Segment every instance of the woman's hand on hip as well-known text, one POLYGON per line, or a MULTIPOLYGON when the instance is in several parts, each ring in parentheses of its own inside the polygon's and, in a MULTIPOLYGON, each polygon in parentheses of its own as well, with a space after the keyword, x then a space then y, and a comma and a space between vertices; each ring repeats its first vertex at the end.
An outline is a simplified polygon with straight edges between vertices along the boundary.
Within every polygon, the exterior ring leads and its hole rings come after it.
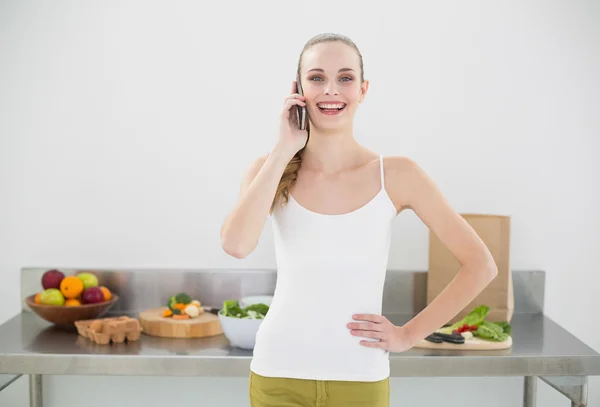
POLYGON ((403 352, 413 347, 414 343, 410 340, 405 328, 401 326, 396 326, 389 321, 386 317, 375 314, 355 314, 352 319, 361 322, 352 322, 347 325, 352 335, 367 338, 377 339, 378 341, 361 340, 360 344, 367 347, 384 349, 390 352, 403 352))

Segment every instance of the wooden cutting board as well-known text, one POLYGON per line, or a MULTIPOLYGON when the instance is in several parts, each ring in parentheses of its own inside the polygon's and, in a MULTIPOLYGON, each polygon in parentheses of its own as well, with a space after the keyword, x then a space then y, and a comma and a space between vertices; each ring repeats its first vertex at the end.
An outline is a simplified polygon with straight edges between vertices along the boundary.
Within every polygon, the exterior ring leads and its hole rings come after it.
POLYGON ((492 341, 481 339, 476 337, 466 340, 464 344, 456 344, 447 342, 435 343, 423 339, 415 346, 416 348, 448 350, 494 350, 507 349, 512 346, 512 338, 510 335, 508 339, 502 342, 492 341))
POLYGON ((218 316, 209 312, 205 312, 197 317, 184 320, 177 320, 170 317, 163 317, 163 312, 166 308, 162 307, 140 312, 138 317, 144 334, 152 336, 172 338, 197 338, 208 337, 223 334, 221 325, 218 316))

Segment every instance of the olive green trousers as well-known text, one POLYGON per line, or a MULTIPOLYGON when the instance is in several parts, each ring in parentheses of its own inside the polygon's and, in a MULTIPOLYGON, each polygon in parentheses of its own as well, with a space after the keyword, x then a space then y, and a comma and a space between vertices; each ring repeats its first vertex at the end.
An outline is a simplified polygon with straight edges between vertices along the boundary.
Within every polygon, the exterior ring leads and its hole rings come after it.
POLYGON ((309 380, 303 379, 265 377, 250 371, 249 384, 250 407, 389 407, 390 393, 389 378, 374 382, 340 381, 309 380))

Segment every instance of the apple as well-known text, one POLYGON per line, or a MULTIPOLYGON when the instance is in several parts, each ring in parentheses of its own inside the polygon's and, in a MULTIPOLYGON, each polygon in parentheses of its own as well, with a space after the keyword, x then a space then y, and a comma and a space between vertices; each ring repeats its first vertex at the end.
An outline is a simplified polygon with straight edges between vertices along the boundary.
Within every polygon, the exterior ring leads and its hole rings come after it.
POLYGON ((50 305, 63 306, 65 302, 65 298, 59 289, 54 288, 50 288, 43 291, 40 296, 40 303, 46 305, 50 305))
POLYGON ((105 297, 103 291, 98 287, 91 287, 84 290, 81 296, 82 302, 86 304, 91 304, 103 302, 105 301, 105 297))
POLYGON ((82 272, 84 273, 80 273, 76 276, 78 277, 82 280, 84 285, 84 289, 87 289, 93 287, 97 287, 99 283, 97 278, 94 274, 86 272, 82 272))
POLYGON ((42 277, 41 282, 42 286, 45 290, 53 288, 60 289, 60 282, 64 279, 65 275, 61 271, 54 269, 45 272, 42 277))

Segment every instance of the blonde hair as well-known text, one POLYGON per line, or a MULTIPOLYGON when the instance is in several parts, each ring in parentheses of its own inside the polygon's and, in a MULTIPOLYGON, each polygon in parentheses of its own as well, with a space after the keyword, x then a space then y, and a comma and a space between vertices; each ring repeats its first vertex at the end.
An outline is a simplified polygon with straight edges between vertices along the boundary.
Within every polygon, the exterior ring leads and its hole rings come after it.
MULTIPOLYGON (((302 164, 302 154, 305 148, 301 148, 294 156, 287 165, 284 170, 277 189, 275 195, 271 208, 271 213, 275 208, 277 204, 287 204, 289 198, 290 190, 297 180, 298 174, 302 164)), ((301 64, 304 53, 313 46, 320 43, 335 42, 341 42, 353 48, 357 53, 359 58, 361 83, 364 82, 364 72, 362 55, 355 43, 349 38, 343 35, 334 33, 323 33, 315 36, 308 40, 301 51, 298 61, 297 70, 297 77, 300 81, 301 64)), ((307 121, 307 128, 308 136, 310 139, 310 128, 309 121, 307 121)))

